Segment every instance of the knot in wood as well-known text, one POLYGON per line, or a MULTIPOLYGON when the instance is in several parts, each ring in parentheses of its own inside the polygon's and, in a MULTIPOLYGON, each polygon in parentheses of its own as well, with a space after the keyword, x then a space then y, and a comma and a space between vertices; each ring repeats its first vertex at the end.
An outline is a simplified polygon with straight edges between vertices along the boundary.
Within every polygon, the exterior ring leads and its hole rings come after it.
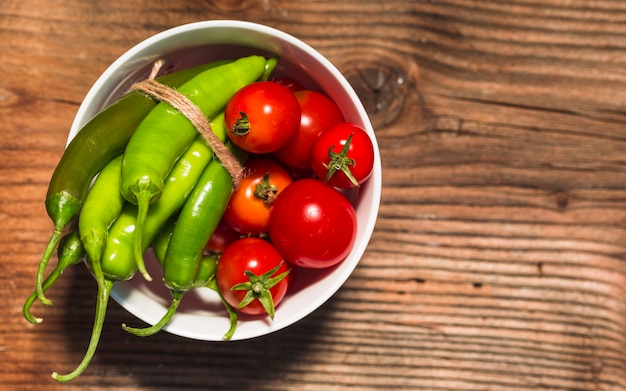
POLYGON ((557 207, 560 209, 566 209, 569 203, 569 197, 567 192, 563 190, 560 190, 556 191, 555 196, 557 207))
POLYGON ((370 117, 374 128, 381 128, 392 124, 398 117, 401 113, 406 99, 406 75, 401 72, 398 68, 388 65, 373 62, 369 63, 360 63, 344 71, 346 77, 359 97, 370 117))

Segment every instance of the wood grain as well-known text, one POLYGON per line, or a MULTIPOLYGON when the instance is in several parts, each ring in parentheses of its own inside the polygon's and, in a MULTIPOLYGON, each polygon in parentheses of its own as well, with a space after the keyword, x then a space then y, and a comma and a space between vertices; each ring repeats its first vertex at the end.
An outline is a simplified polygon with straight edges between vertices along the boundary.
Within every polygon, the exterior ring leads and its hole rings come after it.
POLYGON ((0 10, 0 260, 0 389, 237 390, 626 390, 626 274, 625 270, 626 176, 626 3, 619 0, 549 0, 475 1, 471 0, 309 1, 84 1, 5 0, 0 10), (74 382, 60 386, 48 378, 52 370, 71 370, 82 357, 91 328, 95 284, 83 266, 68 270, 50 294, 56 306, 33 308, 46 321, 33 327, 21 318, 21 304, 33 288, 36 266, 52 228, 43 205, 48 180, 64 148, 68 129, 80 102, 100 73, 118 56, 143 39, 164 29, 193 21, 224 18, 255 21, 277 27, 311 44, 338 66, 358 91, 375 125, 383 163, 383 195, 379 218, 371 243, 359 267, 336 296, 300 323, 264 338, 232 343, 201 343, 163 333, 144 340, 129 336, 118 326, 132 316, 112 301, 99 349, 89 370, 74 382))

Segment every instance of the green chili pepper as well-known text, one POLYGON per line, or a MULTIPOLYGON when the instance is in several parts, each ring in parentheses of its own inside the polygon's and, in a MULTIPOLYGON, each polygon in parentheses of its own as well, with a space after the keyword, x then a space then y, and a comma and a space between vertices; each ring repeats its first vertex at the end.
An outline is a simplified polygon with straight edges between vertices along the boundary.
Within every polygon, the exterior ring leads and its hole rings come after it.
MULTIPOLYGON (((105 277, 102 285, 98 284, 95 315, 90 341, 88 347, 82 360, 72 372, 62 375, 56 372, 51 373, 52 378, 59 382, 66 382, 72 380, 80 375, 85 371, 94 355, 100 338, 111 290, 115 282, 131 279, 137 270, 132 254, 128 250, 132 245, 132 240, 135 229, 136 206, 126 203, 120 215, 111 226, 107 235, 107 240, 101 260, 102 271, 105 277)), ((88 265, 93 268, 91 260, 87 257, 88 265)))
POLYGON ((163 267, 164 281, 167 287, 176 291, 185 291, 192 288, 197 271, 198 262, 202 255, 208 241, 218 224, 224 212, 231 194, 233 184, 230 176, 224 167, 215 159, 209 165, 198 182, 193 192, 179 214, 166 254, 163 267))
POLYGON ((223 339, 227 340, 231 339, 236 329, 238 318, 237 312, 223 297, 217 285, 216 276, 217 263, 219 260, 220 254, 204 254, 201 258, 194 281, 193 287, 195 288, 206 287, 216 292, 229 315, 230 327, 223 337, 223 339))
MULTIPOLYGON (((180 112, 165 102, 160 102, 142 121, 127 145, 122 166, 122 181, 121 190, 124 197, 129 201, 138 205, 137 230, 142 231, 145 218, 152 203, 159 197, 163 189, 163 181, 180 155, 190 144, 198 132, 190 121, 180 112)), ((260 56, 249 56, 221 66, 207 70, 181 86, 178 91, 194 103, 206 117, 212 118, 223 109, 230 97, 240 88, 257 80, 263 75, 266 69, 266 59, 260 56)), ((137 236, 134 245, 135 258, 140 272, 147 280, 151 280, 143 262, 143 247, 141 237, 137 236)))
POLYGON ((218 224, 228 203, 232 189, 233 183, 229 173, 217 160, 213 160, 203 173, 189 198, 185 203, 178 216, 168 244, 163 264, 163 281, 170 290, 172 298, 170 305, 165 315, 153 326, 141 329, 128 327, 124 325, 124 329, 136 335, 143 336, 153 335, 167 325, 175 313, 185 292, 197 286, 197 276, 208 240, 218 224))
MULTIPOLYGON (((157 201, 152 204, 144 222, 143 244, 149 244, 168 219, 181 208, 191 193, 203 172, 214 156, 213 152, 199 133, 190 145, 176 162, 164 182, 163 192, 157 201)), ((224 117, 223 112, 215 117, 211 123, 214 134, 223 142, 227 140, 227 134, 224 124, 224 117)), ((146 249, 142 247, 142 254, 146 249)))
POLYGON ((119 190, 119 185, 121 174, 122 153, 106 165, 98 175, 86 197, 78 219, 79 232, 81 240, 93 267, 93 272, 98 285, 104 285, 104 277, 101 265, 101 258, 107 238, 109 227, 117 219, 121 212, 125 202, 119 190))
MULTIPOLYGON (((79 212, 94 176, 113 158, 122 152, 131 136, 141 121, 157 104, 155 100, 147 99, 145 95, 136 90, 128 93, 102 111, 89 121, 71 141, 63 154, 52 175, 48 189, 45 203, 47 212, 53 222, 54 230, 45 249, 39 264, 36 276, 36 289, 39 300, 46 305, 52 305, 51 301, 45 297, 42 287, 43 278, 48 261, 57 246, 63 230, 79 212)), ((156 79, 161 83, 176 88, 203 71, 224 64, 223 61, 203 65, 166 75, 156 79)))
MULTIPOLYGON (((144 337, 156 334, 167 325, 177 310, 184 292, 172 292, 172 299, 170 305, 162 318, 152 326, 144 328, 135 328, 122 324, 123 329, 135 335, 144 337)), ((193 283, 193 288, 211 287, 211 283, 214 279, 217 266, 217 261, 220 256, 216 254, 202 255, 198 264, 198 268, 193 283)), ((166 250, 171 231, 160 237, 156 236, 164 241, 156 240, 156 247, 166 250)), ((155 256, 158 262, 163 266, 163 253, 157 253, 155 250, 155 256)), ((153 250, 155 245, 153 241, 153 250)), ((231 323, 231 329, 234 329, 231 323)), ((227 305, 225 301, 222 302, 227 305)))
MULTIPOLYGON (((230 339, 234 333, 236 328, 238 317, 236 310, 229 304, 225 300, 216 284, 215 275, 219 254, 207 254, 202 256, 194 280, 193 287, 196 288, 206 287, 216 292, 219 296, 229 316, 230 322, 230 328, 224 336, 226 340, 230 339)), ((166 253, 176 222, 177 215, 168 221, 154 239, 151 244, 155 257, 161 266, 163 266, 166 253)), ((123 325, 126 330, 138 336, 146 336, 153 335, 165 326, 173 316, 177 309, 178 305, 171 306, 159 322, 153 326, 145 329, 127 327, 123 325)))
MULTIPOLYGON (((57 250, 58 254, 58 261, 56 266, 51 273, 47 276, 42 285, 43 292, 48 290, 56 281, 66 269, 82 261, 86 254, 81 242, 77 225, 73 224, 69 231, 60 239, 59 245, 57 250)), ((26 301, 23 307, 23 315, 28 321, 34 324, 41 323, 43 319, 34 317, 30 313, 30 309, 37 298, 37 291, 33 291, 26 301)))
MULTIPOLYGON (((132 245, 135 232, 137 206, 126 202, 119 216, 111 226, 108 233, 106 243, 101 258, 101 265, 105 278, 110 280, 121 281, 129 280, 135 275, 137 268, 132 255, 132 245)), ((90 258, 87 266, 92 267, 90 258)))
MULTIPOLYGON (((187 199, 193 195, 193 190, 206 171, 213 163, 209 163, 213 156, 212 151, 198 134, 190 146, 177 161, 165 181, 162 195, 153 205, 146 217, 143 232, 138 232, 137 227, 137 206, 130 204, 126 204, 124 216, 135 213, 131 224, 130 220, 126 229, 122 229, 124 240, 116 242, 116 250, 115 257, 111 257, 108 252, 110 246, 106 246, 103 261, 103 265, 111 259, 117 257, 134 260, 134 246, 136 235, 141 235, 142 254, 167 222, 185 203, 187 199)), ((226 133, 223 123, 223 115, 219 114, 213 124, 218 137, 225 141, 226 133)), ((119 219, 112 225, 114 226, 118 223, 119 219)))
MULTIPOLYGON (((176 225, 178 216, 173 216, 163 227, 152 241, 151 246, 156 259, 161 266, 163 267, 167 250, 176 225)), ((203 255, 195 275, 192 286, 193 288, 206 287, 210 279, 214 277, 216 269, 217 261, 219 258, 219 254, 212 254, 208 255, 203 255)))

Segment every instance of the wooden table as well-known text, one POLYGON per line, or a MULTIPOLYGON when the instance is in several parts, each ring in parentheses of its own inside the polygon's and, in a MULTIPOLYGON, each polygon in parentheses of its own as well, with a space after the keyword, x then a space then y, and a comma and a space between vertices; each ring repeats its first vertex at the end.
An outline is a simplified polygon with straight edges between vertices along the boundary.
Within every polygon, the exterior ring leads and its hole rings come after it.
POLYGON ((82 1, 4 0, 0 9, 0 261, 0 389, 13 390, 205 390, 626 390, 626 383, 626 67, 626 2, 618 0, 474 1, 470 0, 328 1, 82 1), (75 381, 61 386, 50 379, 51 370, 69 371, 81 360, 91 330, 95 284, 83 266, 70 269, 49 293, 57 305, 33 308, 46 322, 35 326, 22 319, 21 305, 34 286, 35 270, 52 227, 44 210, 44 198, 51 173, 63 151, 69 126, 83 97, 101 72, 124 51, 152 34, 186 22, 226 18, 260 22, 289 32, 320 50, 349 78, 370 112, 381 150, 384 174, 381 210, 375 232, 361 264, 337 295, 303 321, 266 337, 233 343, 197 342, 165 333, 143 339, 127 335, 119 326, 130 314, 112 301, 97 354, 88 370, 75 381))

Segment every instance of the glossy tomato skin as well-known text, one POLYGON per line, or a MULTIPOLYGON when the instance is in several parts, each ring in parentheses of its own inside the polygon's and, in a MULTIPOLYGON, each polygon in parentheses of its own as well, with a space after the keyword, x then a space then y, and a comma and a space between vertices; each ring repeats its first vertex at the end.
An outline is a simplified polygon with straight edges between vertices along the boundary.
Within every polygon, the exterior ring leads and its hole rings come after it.
POLYGON ((279 163, 263 158, 256 157, 248 161, 245 167, 247 173, 238 188, 233 191, 222 219, 231 227, 240 234, 257 236, 268 231, 269 216, 275 199, 292 181, 291 175, 279 163), (264 190, 259 194, 256 189, 264 190), (267 174, 267 181, 264 180, 267 174))
POLYGON ((357 228, 356 213, 353 206, 340 192, 317 179, 301 179, 294 182, 282 192, 275 202, 270 216, 269 235, 271 240, 274 245, 287 261, 299 267, 310 268, 326 268, 339 263, 348 255, 355 241, 357 228))
MULTIPOLYGON (((282 266, 271 276, 277 276, 289 270, 290 266, 283 259, 282 255, 268 242, 259 238, 250 237, 241 239, 231 244, 221 255, 217 265, 216 274, 218 288, 226 301, 240 312, 251 315, 259 315, 267 312, 257 299, 241 309, 237 308, 239 304, 246 294, 246 291, 230 290, 235 285, 249 281, 248 277, 243 273, 248 270, 259 276, 271 270, 282 262, 282 266)), ((269 290, 276 307, 284 297, 288 289, 291 280, 288 275, 269 290)))
POLYGON ((287 87, 281 84, 269 81, 259 81, 246 86, 237 91, 226 105, 224 113, 225 124, 229 137, 234 144, 246 151, 259 154, 269 153, 281 148, 298 129, 300 121, 300 107, 294 93, 287 87))
POLYGON ((310 168, 311 147, 314 141, 321 132, 333 125, 343 120, 343 116, 338 106, 328 97, 320 92, 309 90, 296 91, 295 95, 300 105, 301 112, 301 116, 299 128, 284 146, 275 152, 276 157, 285 164, 291 167, 301 169, 310 168))
POLYGON ((330 185, 339 188, 346 189, 360 185, 370 177, 373 169, 374 161, 374 147, 371 139, 364 129, 350 122, 340 122, 322 132, 316 139, 312 146, 311 155, 311 166, 317 177, 325 181, 330 185), (337 154, 341 153, 348 139, 352 135, 347 155, 347 157, 353 160, 353 164, 348 164, 347 167, 354 177, 357 183, 353 183, 343 171, 337 170, 327 181, 327 175, 329 171, 327 167, 330 163, 331 159, 329 149, 333 152, 337 154))

